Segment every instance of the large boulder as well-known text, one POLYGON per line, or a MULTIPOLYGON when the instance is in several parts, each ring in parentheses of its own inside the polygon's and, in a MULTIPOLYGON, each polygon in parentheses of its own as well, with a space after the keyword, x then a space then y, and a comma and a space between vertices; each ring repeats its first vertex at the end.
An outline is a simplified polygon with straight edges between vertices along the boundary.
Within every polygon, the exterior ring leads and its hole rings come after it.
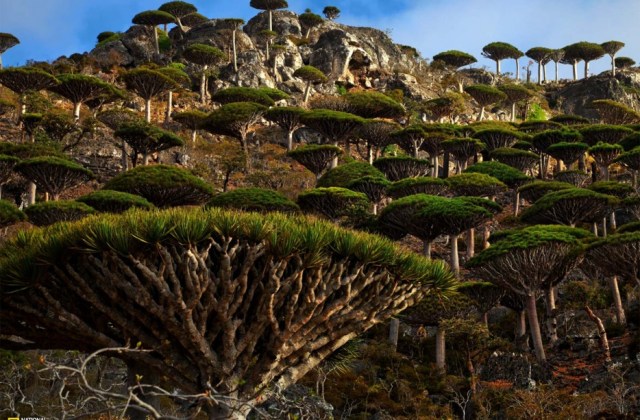
POLYGON ((596 120, 600 119, 599 115, 596 110, 591 107, 591 101, 599 99, 611 99, 620 102, 637 110, 639 107, 639 98, 638 94, 634 92, 640 89, 640 81, 638 75, 634 73, 618 73, 614 79, 608 71, 599 75, 569 83, 559 90, 550 92, 548 99, 551 105, 565 114, 579 115, 591 119, 596 120))
MULTIPOLYGON (((302 33, 301 26, 298 19, 298 15, 290 11, 277 10, 273 12, 273 30, 280 36, 289 37, 287 36, 302 37, 302 33)), ((268 12, 261 12, 248 21, 243 30, 253 39, 259 39, 261 31, 268 30, 268 12)))
MULTIPOLYGON (((227 51, 231 48, 232 42, 232 38, 233 26, 223 19, 213 19, 194 27, 187 31, 179 42, 179 45, 183 48, 192 43, 199 43, 214 46, 223 51, 227 51)), ((238 52, 248 51, 256 48, 251 38, 239 28, 236 32, 236 48, 238 52)))

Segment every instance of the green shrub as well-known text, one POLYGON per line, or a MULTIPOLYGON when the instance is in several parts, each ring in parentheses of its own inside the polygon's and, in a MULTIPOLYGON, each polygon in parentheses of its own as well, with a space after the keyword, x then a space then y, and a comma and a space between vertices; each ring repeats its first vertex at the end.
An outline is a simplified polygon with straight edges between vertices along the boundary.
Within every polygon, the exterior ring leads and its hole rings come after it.
POLYGON ((121 213, 132 208, 150 209, 154 207, 151 203, 141 196, 118 191, 106 190, 99 190, 78 198, 76 201, 86 204, 99 212, 117 213, 121 213))
POLYGON ((25 214, 21 211, 12 203, 6 200, 0 200, 0 227, 4 227, 12 224, 26 219, 25 214))
POLYGON ((25 209, 25 213, 31 223, 37 226, 47 226, 59 222, 69 222, 81 219, 95 212, 93 208, 83 203, 69 200, 70 201, 52 201, 33 204, 25 209))
POLYGON ((207 207, 215 207, 230 208, 247 211, 267 212, 274 211, 278 211, 287 213, 299 211, 298 205, 279 193, 275 191, 259 188, 241 188, 219 194, 215 196, 207 203, 207 207))
POLYGON ((341 165, 326 172, 318 181, 317 186, 325 188, 334 187, 346 188, 352 182, 363 177, 368 176, 383 178, 386 176, 373 166, 367 163, 357 161, 341 165))

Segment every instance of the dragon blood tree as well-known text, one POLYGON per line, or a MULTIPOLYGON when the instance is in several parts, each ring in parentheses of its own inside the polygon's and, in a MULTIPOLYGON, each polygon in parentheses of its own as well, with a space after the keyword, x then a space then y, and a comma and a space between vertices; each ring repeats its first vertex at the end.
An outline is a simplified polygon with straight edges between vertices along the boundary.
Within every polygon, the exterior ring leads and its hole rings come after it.
POLYGON ((22 338, 24 347, 72 349, 83 351, 127 346, 131 341, 152 352, 126 352, 112 355, 125 359, 133 376, 144 369, 146 381, 177 388, 189 393, 213 393, 205 407, 211 419, 242 419, 275 388, 286 389, 358 334, 423 299, 428 294, 446 294, 456 283, 442 263, 429 261, 408 252, 379 237, 340 229, 330 224, 299 217, 234 213, 222 210, 176 209, 168 211, 132 211, 119 216, 103 215, 55 230, 34 230, 9 243, 0 251, 1 307, 2 332, 22 338))
POLYGON ((384 120, 377 120, 367 120, 364 125, 359 128, 357 132, 357 135, 359 139, 364 141, 366 149, 362 153, 360 142, 356 143, 360 156, 367 160, 371 165, 380 154, 381 150, 392 143, 391 133, 397 131, 400 127, 399 125, 393 122, 389 122, 384 120))
POLYGON ((416 194, 425 194, 430 195, 443 196, 449 193, 448 185, 446 180, 440 178, 426 177, 416 177, 414 178, 407 178, 396 181, 390 184, 387 190, 387 195, 393 199, 397 199, 416 194))
POLYGON ((318 180, 333 160, 333 159, 342 155, 342 151, 338 146, 309 144, 309 145, 300 146, 294 150, 288 152, 287 155, 299 163, 314 174, 318 180))
POLYGON ((271 212, 276 211, 284 213, 290 213, 300 211, 298 205, 281 194, 276 191, 259 188, 239 188, 234 190, 218 194, 211 199, 207 204, 208 207, 217 207, 259 212, 271 212))
POLYGON ((293 149, 293 136, 295 131, 299 128, 303 126, 302 122, 302 118, 307 112, 305 109, 297 107, 275 107, 268 109, 264 116, 266 119, 278 125, 279 127, 287 132, 287 150, 290 151, 293 149))
MULTIPOLYGON (((527 315, 536 356, 541 363, 546 360, 537 312, 536 301, 541 291, 548 290, 564 278, 566 274, 579 264, 583 247, 580 240, 586 232, 571 228, 559 227, 536 226, 512 233, 471 259, 466 265, 477 278, 493 283, 517 295, 525 298, 527 315), (572 232, 579 231, 579 235, 572 232)), ((553 297, 553 292, 547 294, 553 297)))
POLYGON ((397 181, 408 178, 421 177, 428 175, 431 169, 431 165, 429 161, 405 156, 399 156, 397 157, 385 157, 377 159, 373 162, 373 166, 382 172, 390 181, 397 181))
POLYGON ((3 66, 2 62, 1 55, 9 49, 16 45, 20 43, 19 39, 13 35, 9 33, 0 33, 0 70, 2 70, 3 66))
POLYGON ((15 170, 27 179, 36 184, 37 187, 51 195, 54 201, 58 200, 61 193, 68 189, 88 181, 94 177, 93 173, 81 165, 69 160, 56 157, 46 156, 23 160, 15 166, 15 170))

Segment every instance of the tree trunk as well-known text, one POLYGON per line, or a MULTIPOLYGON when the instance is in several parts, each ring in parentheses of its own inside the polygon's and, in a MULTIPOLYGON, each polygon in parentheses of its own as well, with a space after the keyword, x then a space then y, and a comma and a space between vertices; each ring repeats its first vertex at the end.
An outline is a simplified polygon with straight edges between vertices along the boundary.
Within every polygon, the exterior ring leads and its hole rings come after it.
POLYGON ((518 317, 516 327, 516 337, 522 337, 526 335, 526 311, 524 310, 520 310, 522 311, 518 311, 518 317))
POLYGON ((585 60, 584 65, 584 78, 586 79, 588 78, 589 68, 589 61, 585 60))
POLYGON ((612 211, 609 217, 609 225, 611 230, 616 230, 617 228, 617 223, 615 210, 613 211, 612 211))
POLYGON ((442 178, 445 179, 449 177, 450 156, 449 152, 445 152, 443 156, 443 167, 442 178))
POLYGON ((451 246, 451 250, 450 263, 452 270, 458 278, 460 270, 458 250, 458 235, 450 235, 451 246))
POLYGON ((516 103, 514 102, 513 101, 511 108, 511 116, 510 120, 511 122, 515 122, 516 107, 516 103))
POLYGON ((432 242, 430 241, 424 240, 423 243, 423 254, 426 258, 431 259, 432 247, 432 242))
MULTIPOLYGON (((333 169, 337 167, 338 165, 338 156, 335 156, 332 160, 330 164, 330 169, 333 169)), ((332 144, 337 147, 338 146, 338 142, 336 141, 335 140, 332 144)))
POLYGON ((156 52, 156 54, 160 54, 159 47, 159 42, 157 30, 156 26, 152 26, 153 35, 154 39, 154 43, 156 52))
POLYGON ((269 26, 269 31, 273 31, 273 25, 272 10, 270 9, 268 10, 269 26))
POLYGON ((436 365, 438 369, 444 372, 446 368, 445 354, 445 342, 446 344, 445 336, 445 332, 442 328, 438 326, 436 330, 435 341, 436 341, 435 346, 436 356, 436 365))
POLYGON ((311 86, 311 81, 308 81, 305 89, 303 103, 306 104, 307 104, 309 98, 311 86))
POLYGON ((79 121, 80 117, 81 103, 74 103, 73 108, 73 113, 74 121, 77 123, 79 121))
POLYGON ((520 206, 520 192, 516 191, 515 197, 514 210, 514 216, 516 216, 516 218, 519 214, 520 206))
POLYGON ((149 162, 149 156, 148 152, 144 152, 143 155, 143 160, 142 162, 143 166, 147 166, 149 162))
POLYGON ((526 296, 527 315, 532 339, 535 351, 536 357, 539 362, 545 362, 546 358, 545 351, 543 346, 537 312, 535 294, 531 293, 526 296))
POLYGON ((519 62, 519 58, 515 58, 516 71, 515 76, 516 82, 520 80, 520 73, 519 62))
POLYGON ((372 146, 370 145, 372 144, 368 144, 367 147, 367 160, 370 165, 372 165, 374 160, 374 151, 372 146))
POLYGON ((399 319, 394 317, 390 319, 389 335, 388 340, 388 341, 392 346, 394 350, 394 352, 397 348, 399 336, 399 331, 400 323, 399 319))
POLYGON ((589 306, 585 306, 585 310, 590 319, 596 324, 598 331, 600 337, 601 343, 605 357, 605 362, 610 364, 611 360, 610 348, 606 331, 601 319, 595 315, 589 306))
POLYGON ((555 71, 555 81, 557 84, 559 80, 558 75, 558 62, 556 61, 554 61, 555 71))
POLYGON ((608 234, 607 225, 607 218, 605 217, 602 222, 602 237, 605 238, 606 238, 608 234))
POLYGON ((467 368, 469 372, 470 378, 470 389, 472 393, 472 395, 476 395, 477 391, 477 382, 476 373, 471 357, 471 355, 468 351, 466 359, 467 368))
POLYGON ((126 142, 122 140, 121 153, 121 159, 122 171, 124 172, 128 170, 128 158, 126 142))
POLYGON ((485 107, 483 106, 481 106, 481 109, 478 117, 478 121, 482 121, 484 117, 485 107))
POLYGON ((3 68, 3 66, 1 54, 0 55, 0 70, 4 69, 3 68))
POLYGON ((542 84, 542 68, 541 61, 538 61, 538 83, 539 85, 542 84))
POLYGON ((475 230, 476 229, 472 228, 467 231, 467 240, 466 244, 467 250, 466 257, 467 255, 467 260, 474 257, 475 253, 475 230))
MULTIPOLYGON (((615 77, 616 75, 615 58, 615 54, 611 55, 611 60, 612 76, 615 77)), ((1 62, 0 64, 0 70, 1 68, 1 62)))
POLYGON ((36 200, 36 195, 37 187, 35 183, 33 182, 29 182, 28 187, 28 205, 32 205, 35 204, 36 200))
POLYGON ((206 72, 208 68, 207 64, 203 68, 201 76, 200 91, 200 98, 201 104, 205 105, 207 97, 206 92, 206 72))
POLYGON ((622 325, 626 325, 626 317, 624 309, 622 302, 619 288, 618 283, 618 276, 614 276, 608 279, 609 287, 610 287, 614 303, 616 315, 616 319, 617 323, 622 325))
POLYGON ((578 80, 578 63, 579 62, 575 61, 573 63, 573 79, 574 81, 578 80))
POLYGON ((601 165, 600 168, 602 175, 602 179, 605 181, 610 181, 610 174, 609 169, 607 165, 601 165))
POLYGON ((194 145, 196 143, 197 135, 197 130, 192 130, 191 136, 191 140, 194 145))
POLYGON ((232 42, 233 56, 233 60, 234 72, 236 73, 238 72, 237 57, 237 53, 236 30, 235 27, 232 33, 232 42))
POLYGON ((482 245, 482 249, 484 250, 489 248, 490 246, 489 240, 490 236, 490 229, 488 224, 485 224, 483 231, 483 235, 482 239, 483 239, 482 245))
POLYGON ((169 90, 167 100, 167 108, 165 116, 165 123, 167 123, 171 121, 171 116, 173 104, 173 92, 169 90))
POLYGON ((547 326, 548 338, 551 343, 555 343, 558 339, 557 328, 557 321, 555 313, 556 307, 555 301, 555 297, 552 286, 544 291, 545 297, 547 321, 546 320, 547 326))
POLYGON ((151 123, 151 99, 147 99, 145 103, 145 120, 147 123, 151 123))
POLYGON ((482 322, 488 329, 489 325, 489 322, 488 311, 482 314, 482 322))
POLYGON ((501 65, 500 60, 495 60, 496 62, 496 76, 499 76, 501 72, 501 65))
POLYGON ((287 150, 290 151, 293 149, 293 136, 294 132, 295 131, 291 130, 289 132, 288 130, 287 141, 287 150))

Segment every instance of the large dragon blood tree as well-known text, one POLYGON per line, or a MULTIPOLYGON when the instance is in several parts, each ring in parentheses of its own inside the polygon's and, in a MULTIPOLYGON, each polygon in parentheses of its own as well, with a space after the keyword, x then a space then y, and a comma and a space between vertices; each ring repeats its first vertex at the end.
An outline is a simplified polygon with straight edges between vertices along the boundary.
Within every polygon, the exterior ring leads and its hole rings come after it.
POLYGON ((125 359, 132 375, 144 367, 145 379, 193 393, 215 393, 207 408, 211 419, 242 419, 274 386, 283 389, 297 381, 337 349, 362 332, 421 300, 429 293, 447 293, 456 285, 453 276, 443 265, 408 252, 381 237, 344 230, 324 222, 279 214, 263 215, 232 212, 223 210, 174 209, 162 211, 131 211, 119 216, 106 215, 43 230, 33 229, 6 243, 0 251, 0 319, 5 337, 13 334, 23 340, 2 344, 6 348, 52 348, 91 351, 137 343, 152 352, 127 352, 112 355, 125 359))

